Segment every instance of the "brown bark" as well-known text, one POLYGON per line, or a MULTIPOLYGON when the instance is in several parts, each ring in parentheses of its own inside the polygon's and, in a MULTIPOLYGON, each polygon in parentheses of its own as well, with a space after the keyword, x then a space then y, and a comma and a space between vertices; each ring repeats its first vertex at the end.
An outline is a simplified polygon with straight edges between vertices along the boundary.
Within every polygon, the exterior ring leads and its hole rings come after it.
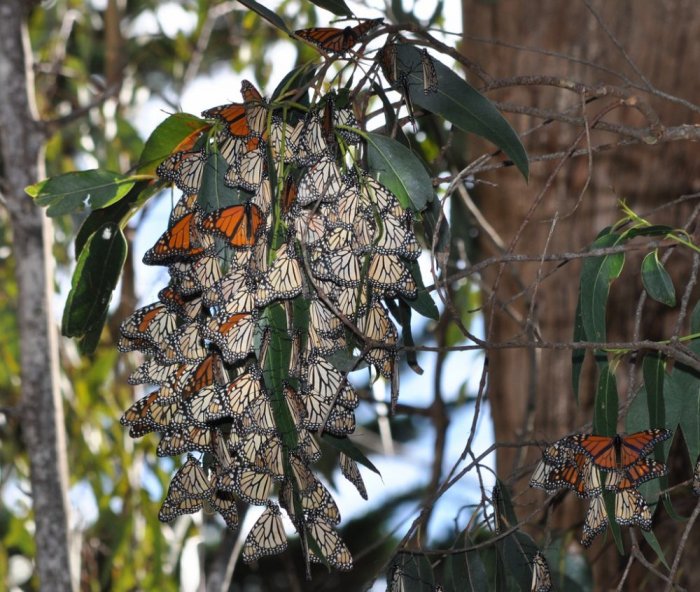
MULTIPOLYGON (((590 2, 604 23, 634 62, 632 66, 585 4, 546 0, 536 4, 509 0, 492 3, 463 0, 464 39, 461 52, 497 79, 523 75, 548 75, 586 83, 627 86, 615 71, 645 88, 640 72, 659 90, 700 104, 700 80, 691 74, 700 60, 700 45, 690 42, 700 31, 700 7, 694 2, 590 2), (474 39, 485 38, 561 54, 588 61, 589 65, 474 39), (591 65, 605 66, 606 72, 591 65)), ((515 253, 532 255, 576 251, 590 245, 598 232, 621 217, 617 202, 624 198, 635 211, 642 212, 700 188, 697 146, 676 141, 659 147, 643 146, 594 155, 592 170, 586 157, 568 160, 545 187, 558 162, 532 165, 532 176, 527 186, 515 171, 499 171, 488 178, 499 186, 480 188, 476 196, 483 215, 515 253)), ((489 389, 497 442, 521 439, 554 440, 591 421, 594 383, 590 371, 581 385, 582 406, 576 404, 571 387, 571 352, 567 350, 522 350, 493 349, 489 354, 489 389)), ((580 262, 570 263, 548 276, 554 265, 533 263, 488 268, 483 275, 485 286, 497 286, 496 296, 486 311, 487 340, 498 343, 535 333, 547 341, 567 342, 572 339, 580 262), (502 307, 507 302, 520 318, 514 320, 502 307)), ((608 338, 629 341, 634 340, 634 310, 641 292, 636 255, 628 255, 627 269, 632 271, 614 286, 608 317, 608 338)), ((582 99, 572 92, 530 85, 489 92, 490 99, 560 111, 573 105, 572 115, 580 116, 582 99)), ((582 129, 554 122, 524 139, 530 156, 566 150, 582 129)), ((658 113, 663 126, 700 122, 698 113, 658 95, 631 89, 658 113)), ((671 335, 678 312, 646 304, 640 338, 666 338, 671 335)), ((503 479, 514 476, 514 470, 535 461, 540 451, 535 448, 522 455, 518 449, 499 449, 498 472, 503 479)), ((619 576, 614 555, 605 555, 609 560, 597 564, 597 590, 615 586, 619 576)), ((583 505, 568 498, 564 509, 557 510, 553 524, 570 526, 582 518, 583 505)), ((605 116, 606 122, 646 126, 638 111, 622 106, 605 116)), ((653 221, 682 227, 692 207, 685 205, 663 213, 653 221)), ((680 582, 689 589, 700 589, 700 575, 687 565, 680 582)), ((542 120, 505 114, 521 133, 542 120)), ((590 102, 584 113, 591 119, 611 101, 590 102)), ((621 403, 626 397, 627 364, 618 375, 621 403)), ((616 140, 611 134, 592 132, 593 143, 616 140)), ((483 256, 495 255, 491 242, 482 239, 483 256)), ((629 589, 641 585, 641 572, 628 578, 629 589)), ((691 542, 684 554, 690 562, 698 548, 691 542)), ((526 478, 515 482, 516 492, 527 491, 526 478)), ((671 554, 675 549, 672 536, 661 543, 671 554)), ((662 583, 654 578, 649 589, 661 589, 662 583)), ((526 501, 542 501, 542 497, 532 496, 526 501)), ((687 269, 687 261, 679 263, 679 269, 687 269)))
POLYGON ((45 176, 42 163, 43 135, 38 125, 34 103, 31 59, 25 13, 29 4, 21 0, 3 0, 0 4, 0 141, 4 177, 0 186, 10 215, 17 275, 21 368, 21 398, 20 413, 23 439, 29 456, 32 497, 35 523, 36 563, 42 590, 69 591, 73 589, 71 577, 67 493, 67 471, 63 408, 58 386, 58 358, 57 337, 52 311, 53 284, 50 222, 25 193, 24 188, 45 176))

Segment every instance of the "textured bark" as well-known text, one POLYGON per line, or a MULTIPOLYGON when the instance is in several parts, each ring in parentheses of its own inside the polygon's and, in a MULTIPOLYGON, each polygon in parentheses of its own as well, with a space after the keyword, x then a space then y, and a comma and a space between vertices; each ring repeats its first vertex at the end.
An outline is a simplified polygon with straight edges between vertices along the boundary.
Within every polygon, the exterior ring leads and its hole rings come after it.
MULTIPOLYGON (((595 155, 590 186, 581 196, 589 171, 586 157, 567 161, 540 202, 530 211, 556 163, 533 164, 529 185, 515 171, 500 171, 489 178, 499 186, 479 189, 477 196, 482 213, 508 245, 527 218, 531 216, 512 252, 531 255, 577 251, 589 245, 601 229, 621 218, 617 202, 624 198, 637 213, 699 189, 697 145, 679 142, 658 147, 642 146, 595 155), (560 216, 548 238, 555 215, 560 216)), ((593 84, 624 84, 617 76, 576 63, 523 50, 470 40, 470 35, 568 55, 604 66, 636 81, 640 80, 583 2, 544 1, 535 4, 513 0, 502 0, 497 3, 463 0, 464 40, 460 51, 497 79, 521 75, 548 75, 593 84)), ((497 441, 524 439, 553 440, 592 420, 592 372, 584 376, 581 407, 576 405, 571 388, 571 352, 567 350, 493 350, 489 352, 489 390, 497 441)), ((691 74, 700 61, 700 44, 696 43, 700 26, 700 6, 694 1, 666 2, 649 0, 630 2, 591 2, 640 70, 660 90, 700 104, 700 80, 691 74)), ((535 329, 544 341, 566 342, 572 340, 580 264, 572 261, 535 286, 540 265, 534 263, 505 266, 498 286, 496 304, 487 310, 488 341, 498 343, 525 336, 535 329), (531 330, 525 322, 514 320, 498 303, 506 303, 524 320, 531 312, 531 330)), ((615 283, 608 315, 608 338, 628 341, 633 339, 634 309, 642 287, 636 272, 615 283)), ((542 87, 509 88, 488 94, 491 99, 561 111, 579 100, 572 92, 542 87)), ((567 149, 581 129, 554 122, 524 140, 531 156, 567 149)), ((677 312, 646 304, 641 338, 660 339, 671 335, 677 312)), ((698 113, 656 97, 648 99, 665 126, 699 122, 698 113)), ((498 473, 503 479, 512 478, 513 470, 533 462, 540 453, 535 447, 524 455, 517 449, 501 448, 498 457, 498 473)), ((614 586, 620 575, 614 551, 596 565, 597 590, 614 586)), ((558 508, 548 526, 571 526, 583 517, 583 505, 567 496, 565 509, 558 508)), ((692 206, 675 207, 653 221, 682 227, 692 206)), ((630 109, 617 109, 605 121, 643 125, 638 114, 630 109)), ((700 589, 700 573, 686 562, 680 582, 689 589, 700 589)), ((505 114, 521 133, 541 121, 505 114)), ((670 555, 683 526, 676 526, 662 544, 670 555)), ((628 577, 629 590, 641 586, 646 567, 628 577)), ((494 267, 483 274, 484 285, 492 287, 499 271, 494 267)), ((618 373, 621 403, 626 397, 626 373, 618 373)), ((686 548, 685 561, 691 561, 698 551, 697 540, 686 548)), ((530 501, 542 502, 543 496, 526 495, 520 499, 531 512, 530 501)), ((640 268, 633 254, 628 256, 626 273, 640 268)), ((514 482, 517 493, 528 490, 525 478, 514 482)), ((489 241, 481 240, 485 256, 495 254, 489 241)), ((592 103, 585 112, 591 117, 603 104, 592 103)), ((594 133, 594 141, 615 139, 609 134, 594 133)), ((662 583, 652 577, 649 589, 661 589, 662 583)), ((542 265, 544 273, 553 270, 556 265, 542 265)))
POLYGON ((38 127, 33 98, 33 81, 25 12, 30 4, 20 0, 1 0, 0 5, 0 144, 3 175, 1 188, 10 216, 19 295, 19 317, 21 369, 21 405, 20 412, 23 439, 29 456, 32 497, 35 522, 36 561, 41 589, 61 592, 72 590, 69 541, 64 417, 58 385, 58 359, 57 336, 51 307, 53 294, 50 222, 25 193, 24 188, 45 176, 42 164, 43 135, 38 127))

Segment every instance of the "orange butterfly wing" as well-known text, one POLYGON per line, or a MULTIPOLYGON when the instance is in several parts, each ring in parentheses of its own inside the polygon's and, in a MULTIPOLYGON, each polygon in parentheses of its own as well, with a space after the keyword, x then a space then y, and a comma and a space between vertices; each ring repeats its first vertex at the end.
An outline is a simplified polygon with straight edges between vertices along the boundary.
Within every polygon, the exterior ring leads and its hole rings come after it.
POLYGON ((620 446, 620 463, 622 468, 626 468, 648 454, 656 444, 667 439, 671 436, 670 430, 659 428, 652 428, 621 437, 620 446))
POLYGON ((246 115, 246 108, 244 104, 236 103, 228 104, 215 107, 202 112, 202 116, 209 119, 218 119, 226 123, 228 132, 233 136, 248 136, 251 132, 246 115))
POLYGON ((257 206, 250 204, 246 205, 236 205, 221 209, 211 213, 204 217, 200 225, 203 230, 226 238, 232 247, 249 247, 255 244, 262 221, 262 212, 257 206))

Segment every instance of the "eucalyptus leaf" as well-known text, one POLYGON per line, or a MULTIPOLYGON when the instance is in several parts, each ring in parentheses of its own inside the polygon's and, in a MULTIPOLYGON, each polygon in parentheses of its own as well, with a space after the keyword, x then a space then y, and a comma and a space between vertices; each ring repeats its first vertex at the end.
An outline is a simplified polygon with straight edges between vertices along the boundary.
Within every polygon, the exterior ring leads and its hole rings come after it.
POLYGON ((658 249, 646 255, 642 263, 642 282, 647 293, 651 298, 668 306, 675 306, 676 300, 675 289, 670 276, 658 258, 658 249))
POLYGON ((277 28, 289 34, 290 32, 283 19, 274 12, 254 0, 239 0, 239 2, 269 22, 277 28))

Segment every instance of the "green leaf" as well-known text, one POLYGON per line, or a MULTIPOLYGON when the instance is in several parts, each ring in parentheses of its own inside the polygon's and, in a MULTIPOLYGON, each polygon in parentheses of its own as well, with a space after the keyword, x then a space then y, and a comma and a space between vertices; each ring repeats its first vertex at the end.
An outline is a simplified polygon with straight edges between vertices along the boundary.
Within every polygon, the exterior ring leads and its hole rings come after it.
POLYGON ((629 239, 639 236, 647 236, 651 237, 658 236, 665 236, 676 233, 675 229, 671 227, 662 225, 653 225, 647 226, 636 227, 631 229, 624 234, 629 239))
POLYGON ((614 518, 615 514, 615 492, 609 491, 604 491, 603 495, 606 511, 608 516, 609 528, 614 540, 619 553, 624 556, 624 547, 620 527, 614 518))
MULTIPOLYGON (((687 447, 691 461, 697 458, 700 453, 700 374, 695 370, 681 363, 676 363, 671 372, 665 376, 664 393, 666 420, 666 428, 673 429, 677 424, 681 427, 683 434, 683 439, 687 447)), ((699 341, 693 341, 688 348, 697 356, 700 356, 700 345, 699 341)), ((664 451, 668 453, 670 444, 667 440, 664 444, 664 451)))
POLYGON ((353 460, 377 474, 381 476, 381 474, 376 467, 349 438, 341 438, 333 436, 326 432, 324 432, 322 436, 321 441, 331 445, 332 447, 345 454, 353 460))
POLYGON ((595 401, 593 427, 594 432, 601 435, 612 436, 617 433, 618 403, 618 396, 615 376, 611 371, 607 360, 598 362, 599 376, 595 401))
POLYGON ((691 314, 690 321, 690 330, 692 334, 700 333, 700 299, 695 305, 691 314))
POLYGON ((104 322, 113 291, 120 277, 127 252, 126 240, 119 226, 111 222, 100 227, 88 240, 80 255, 73 275, 71 288, 64 311, 62 326, 62 334, 69 337, 81 337, 94 330, 100 329, 104 322))
POLYGON ((402 339, 405 349, 406 363, 418 374, 423 374, 423 370, 418 363, 417 358, 417 353, 415 349, 415 342, 412 335, 411 318, 411 310, 410 306, 406 300, 399 296, 397 305, 392 299, 385 299, 388 308, 401 327, 402 331, 402 339))
POLYGON ((76 235, 75 242, 75 256, 78 257, 90 236, 104 224, 111 222, 116 224, 123 228, 126 222, 135 210, 159 189, 156 185, 149 181, 140 181, 135 183, 131 190, 124 198, 109 206, 92 212, 86 217, 76 235))
POLYGON ((213 152, 207 159, 198 198, 198 205, 202 208, 205 213, 234 205, 238 205, 243 203, 246 197, 251 196, 248 193, 226 186, 224 182, 226 173, 229 167, 228 163, 225 160, 218 152, 213 152))
MULTIPOLYGON (((443 583, 445 588, 445 592, 480 592, 484 590, 488 590, 486 570, 479 554, 477 551, 469 551, 462 554, 456 554, 448 555, 444 564, 444 570, 443 583)), ((464 539, 464 546, 468 547, 474 544, 466 533, 464 539)))
POLYGON ((642 263, 642 282, 647 293, 651 298, 668 306, 675 306, 676 302, 675 289, 670 276, 658 258, 658 249, 646 255, 642 263))
POLYGON ((501 548, 505 566, 508 571, 508 575, 518 584, 520 589, 524 592, 529 592, 532 579, 532 560, 538 549, 533 540, 527 534, 517 531, 512 533, 497 543, 501 548))
POLYGON ((397 44, 397 57, 402 77, 407 81, 408 91, 413 104, 421 107, 432 113, 440 115, 465 132, 471 132, 492 142, 510 158, 526 179, 529 175, 529 166, 527 154, 517 134, 489 99, 480 93, 450 68, 438 61, 434 60, 438 83, 437 93, 424 93, 421 53, 416 47, 408 44, 397 44))
POLYGON ((405 592, 425 592, 425 590, 431 590, 434 583, 434 576, 432 566, 427 557, 423 555, 404 553, 400 553, 393 561, 387 573, 387 581, 391 587, 393 577, 397 578, 402 586, 398 587, 405 592))
MULTIPOLYGON (((595 342, 606 342, 606 308, 611 282, 620 275, 624 264, 624 253, 615 253, 610 255, 589 257, 585 258, 582 266, 580 286, 580 307, 581 317, 586 339, 595 342)), ((591 249, 599 249, 617 246, 625 241, 623 237, 615 233, 600 235, 592 244, 591 249)))
POLYGON ((157 166, 170 154, 177 151, 182 144, 207 130, 211 126, 208 122, 193 115, 185 113, 177 113, 168 117, 156 127, 147 140, 140 157, 137 173, 155 175, 157 166))
POLYGON ((311 0, 312 3, 335 14, 339 16, 354 17, 353 13, 343 0, 311 0))
POLYGON ((507 486, 501 480, 497 478, 492 493, 492 501, 495 514, 496 526, 497 532, 510 528, 518 524, 518 522, 507 486))
POLYGON ((34 197, 38 206, 48 206, 47 215, 53 217, 84 210, 86 208, 98 209, 106 207, 118 201, 130 191, 136 181, 132 178, 109 171, 98 169, 68 173, 54 177, 27 188, 26 192, 34 197))
MULTIPOLYGON (((586 349, 573 349, 572 354, 572 384, 576 402, 578 405, 579 399, 580 378, 586 353, 586 349)), ((579 294, 575 316, 573 338, 573 342, 580 342, 585 340, 585 333, 583 325, 581 310, 581 300, 579 294)))
POLYGON ((642 534, 647 542, 650 546, 655 552, 658 558, 668 571, 670 567, 666 560, 662 549, 657 539, 652 531, 646 531, 642 530, 642 534))
POLYGON ((422 277, 418 263, 414 261, 404 261, 408 268, 416 284, 417 290, 417 294, 415 298, 406 300, 410 307, 423 316, 437 321, 440 315, 439 311, 432 298, 423 284, 422 277))
POLYGON ((366 137, 368 145, 368 164, 370 172, 375 179, 393 192, 397 197, 403 208, 418 211, 423 210, 428 202, 432 201, 434 197, 434 191, 431 179, 419 159, 407 148, 395 140, 378 134, 367 133, 366 137))
MULTIPOLYGON (((302 90, 302 95, 294 101, 301 105, 309 105, 309 93, 307 88, 316 75, 317 69, 313 64, 305 63, 291 70, 280 82, 271 95, 271 101, 279 101, 289 97, 290 93, 302 90)), ((296 122, 291 121, 292 124, 296 122)))
MULTIPOLYGON (((647 354, 643 360, 643 369, 644 383, 647 396, 647 403, 649 422, 649 427, 665 427, 665 411, 663 389, 665 377, 665 359, 657 354, 647 354)), ((656 460, 664 460, 660 458, 656 460)))
POLYGON ((239 0, 239 2, 248 8, 253 11, 276 27, 289 34, 290 32, 285 23, 277 14, 254 0, 239 0))

